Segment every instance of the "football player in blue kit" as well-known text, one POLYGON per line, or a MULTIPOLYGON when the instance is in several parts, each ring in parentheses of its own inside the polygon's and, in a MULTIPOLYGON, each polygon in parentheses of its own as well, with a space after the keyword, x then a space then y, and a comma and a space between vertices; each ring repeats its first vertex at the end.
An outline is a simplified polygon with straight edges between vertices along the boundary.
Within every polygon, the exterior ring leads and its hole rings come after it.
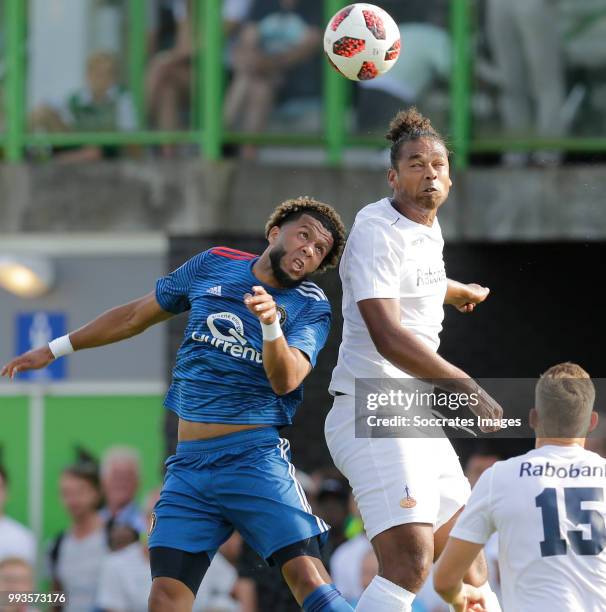
POLYGON ((290 462, 289 442, 279 437, 279 428, 290 424, 302 397, 302 382, 312 369, 328 335, 331 317, 330 305, 322 290, 307 277, 336 265, 345 243, 345 229, 334 208, 303 196, 283 203, 275 209, 266 226, 268 248, 259 256, 224 247, 212 248, 199 254, 157 282, 156 289, 144 297, 108 311, 77 330, 14 359, 3 368, 1 374, 13 377, 17 372, 44 367, 57 358, 77 350, 110 344, 133 336, 177 314, 189 311, 188 323, 164 405, 179 416, 179 438, 176 453, 167 460, 167 470, 149 538, 151 568, 153 579, 149 605, 150 611, 190 611, 197 590, 215 552, 235 528, 269 564, 277 564, 302 609, 315 612, 352 610, 334 586, 320 559, 320 548, 329 527, 314 515, 290 462))

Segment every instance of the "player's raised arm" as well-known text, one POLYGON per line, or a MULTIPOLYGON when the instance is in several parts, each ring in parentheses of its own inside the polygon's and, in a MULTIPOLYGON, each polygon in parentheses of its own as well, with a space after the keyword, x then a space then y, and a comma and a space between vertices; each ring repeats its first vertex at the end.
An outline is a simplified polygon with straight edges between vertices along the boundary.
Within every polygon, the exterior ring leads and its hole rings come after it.
MULTIPOLYGON (((491 397, 465 372, 440 356, 400 323, 400 306, 398 300, 378 298, 359 301, 358 307, 377 351, 392 364, 416 378, 434 381, 447 389, 447 381, 452 380, 453 387, 448 390, 469 393, 478 393, 480 401, 472 410, 475 414, 484 418, 501 419, 503 412, 501 406, 491 397)), ((482 431, 495 431, 498 427, 482 427, 482 431)))
POLYGON ((79 350, 101 346, 117 342, 139 334, 152 325, 170 318, 173 314, 161 308, 157 301, 155 291, 150 293, 138 299, 123 305, 110 309, 77 330, 52 341, 47 345, 27 352, 11 361, 2 368, 0 374, 12 378, 19 372, 44 368, 55 359, 79 350))
POLYGON ((275 393, 279 395, 284 395, 294 390, 301 384, 312 368, 308 359, 299 349, 289 346, 282 332, 277 316, 276 304, 272 296, 266 292, 262 286, 253 287, 254 295, 247 294, 244 301, 250 311, 258 317, 262 328, 263 340, 263 365, 269 381, 275 393))

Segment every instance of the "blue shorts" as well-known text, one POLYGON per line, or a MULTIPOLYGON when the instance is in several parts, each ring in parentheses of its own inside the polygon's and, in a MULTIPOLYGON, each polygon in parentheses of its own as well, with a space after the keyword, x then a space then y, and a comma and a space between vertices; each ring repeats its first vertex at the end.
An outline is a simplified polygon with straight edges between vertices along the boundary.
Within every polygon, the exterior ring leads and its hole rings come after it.
POLYGON ((326 539, 329 527, 322 519, 314 515, 300 484, 296 479, 294 466, 290 462, 289 441, 280 438, 276 428, 268 427, 239 432, 215 438, 177 443, 177 452, 166 461, 167 470, 160 498, 154 509, 155 517, 149 539, 149 547, 171 547, 192 553, 207 552, 211 558, 223 542, 236 530, 263 559, 269 560, 273 553, 291 544, 316 536, 326 539))

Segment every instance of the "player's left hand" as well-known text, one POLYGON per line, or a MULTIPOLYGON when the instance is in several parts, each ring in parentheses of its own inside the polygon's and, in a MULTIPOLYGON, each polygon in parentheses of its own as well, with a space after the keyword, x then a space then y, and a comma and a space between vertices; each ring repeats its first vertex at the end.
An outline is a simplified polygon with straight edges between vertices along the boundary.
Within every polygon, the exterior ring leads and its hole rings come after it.
POLYGON ((250 312, 259 318, 260 321, 265 324, 271 324, 276 320, 277 314, 277 306, 272 296, 266 292, 264 288, 260 286, 255 286, 251 288, 255 295, 248 293, 244 295, 244 302, 250 312))
POLYGON ((455 612, 486 612, 484 597, 479 590, 471 585, 464 583, 462 588, 455 600, 450 602, 455 612))
POLYGON ((457 299, 453 305, 462 313, 470 313, 474 310, 476 305, 484 301, 488 296, 490 292, 490 289, 474 283, 465 285, 466 291, 457 299))

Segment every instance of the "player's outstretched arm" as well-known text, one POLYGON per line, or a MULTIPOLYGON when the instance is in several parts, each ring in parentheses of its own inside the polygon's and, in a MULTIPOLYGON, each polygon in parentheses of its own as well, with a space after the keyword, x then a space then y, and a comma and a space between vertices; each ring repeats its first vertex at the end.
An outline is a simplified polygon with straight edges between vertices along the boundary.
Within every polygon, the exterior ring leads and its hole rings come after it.
POLYGON ((440 556, 434 569, 434 587, 437 593, 447 602, 451 604, 456 612, 464 612, 468 610, 483 611, 485 603, 481 592, 476 588, 463 582, 463 577, 479 554, 484 545, 470 542, 456 538, 450 537, 444 550, 440 556))
POLYGON ((474 311, 476 305, 484 301, 488 296, 490 289, 474 283, 468 284, 464 284, 454 280, 448 279, 447 290, 445 297, 444 304, 455 306, 460 312, 467 313, 474 311))
POLYGON ((263 287, 253 286, 254 295, 247 294, 244 299, 246 306, 259 320, 262 326, 263 338, 263 365, 273 390, 277 395, 284 395, 296 389, 302 382, 311 370, 311 364, 300 350, 289 346, 281 331, 277 316, 276 304, 271 295, 267 293, 263 287))
MULTIPOLYGON (((139 334, 152 325, 171 318, 173 314, 163 310, 158 303, 155 296, 155 291, 150 293, 136 300, 109 310, 67 336, 69 342, 74 351, 101 346, 117 342, 139 334)), ((0 375, 12 378, 19 372, 44 368, 56 358, 49 345, 29 351, 11 361, 2 368, 0 375)))
MULTIPOLYGON (((476 415, 490 419, 501 419, 503 414, 501 406, 491 397, 465 372, 452 364, 433 351, 412 333, 400 324, 400 305, 397 299, 374 298, 359 301, 358 306, 377 351, 395 366, 416 378, 435 381, 447 390, 469 394, 476 393, 479 397, 479 403, 471 409, 476 415), (452 386, 448 387, 448 381, 452 381, 452 386)), ((497 431, 498 427, 483 427, 482 432, 497 431)))

